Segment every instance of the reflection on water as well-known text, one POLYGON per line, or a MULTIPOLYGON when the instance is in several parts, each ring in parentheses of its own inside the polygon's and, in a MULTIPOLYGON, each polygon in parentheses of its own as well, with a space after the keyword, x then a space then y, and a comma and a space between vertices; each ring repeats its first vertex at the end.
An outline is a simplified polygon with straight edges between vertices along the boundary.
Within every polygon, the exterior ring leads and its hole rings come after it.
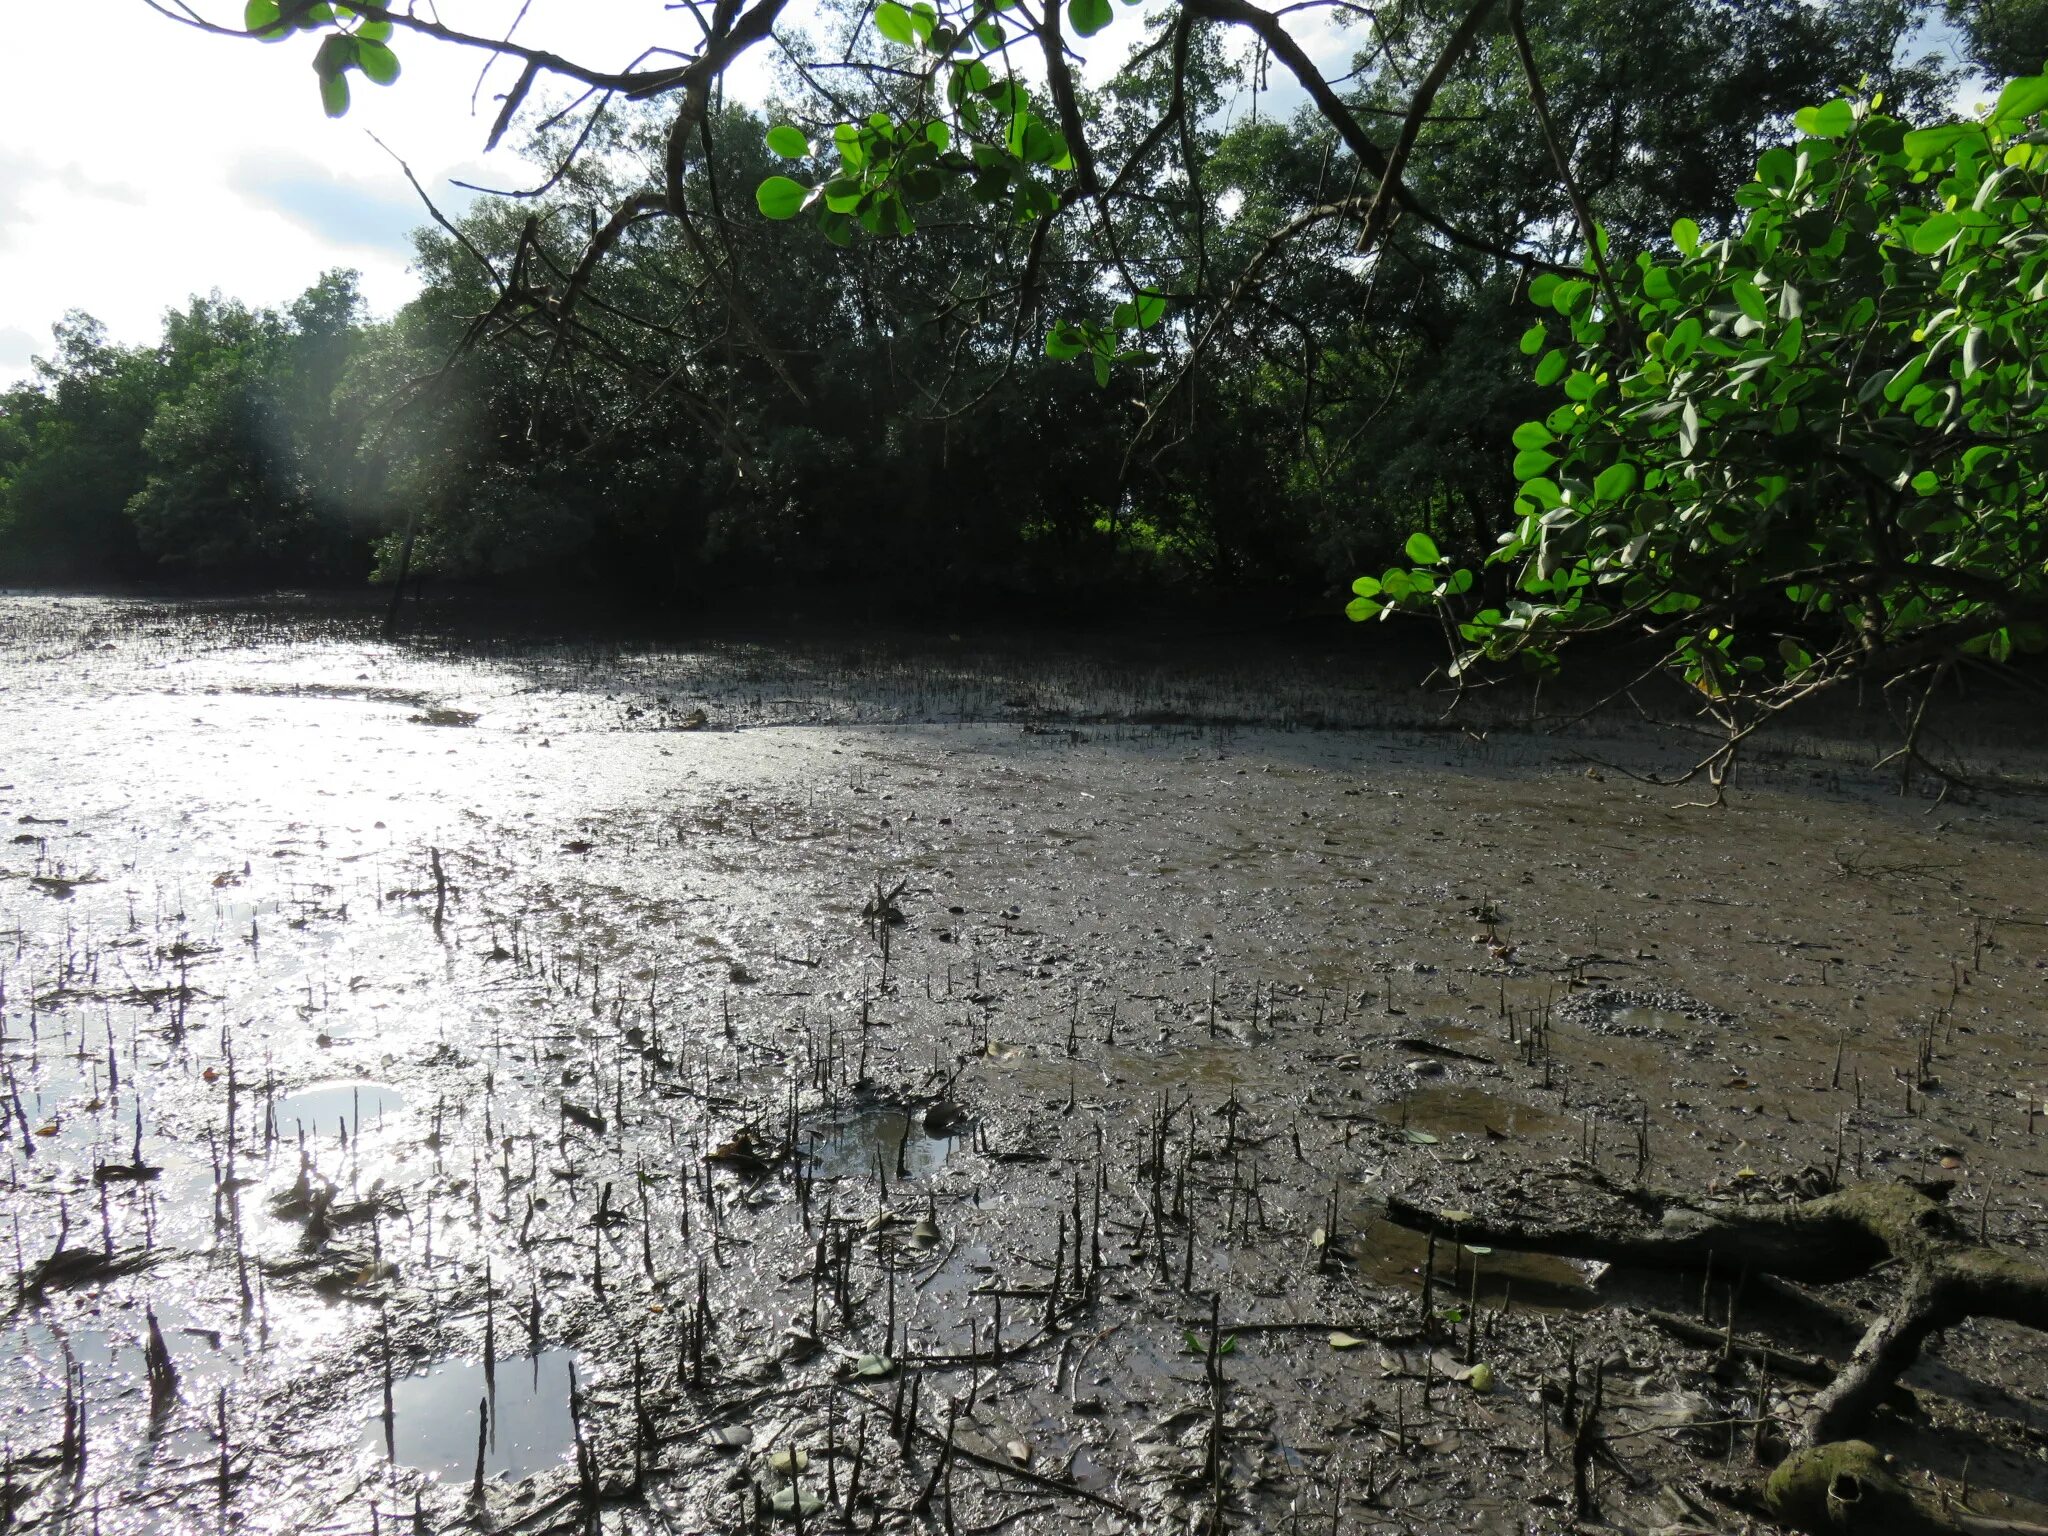
MULTIPOLYGON (((1455 1306, 1470 1299, 1475 1271, 1481 1307, 1498 1308, 1507 1305, 1541 1311, 1585 1311, 1600 1300, 1589 1282, 1589 1268, 1577 1261, 1505 1250, 1472 1250, 1440 1236, 1436 1253, 1437 1296, 1442 1306, 1455 1306)), ((1428 1236, 1374 1216, 1349 1246, 1363 1275, 1377 1284, 1420 1290, 1429 1247, 1428 1236)))
POLYGON ((897 1107, 879 1107, 861 1112, 820 1134, 811 1146, 812 1170, 820 1178, 872 1176, 879 1160, 889 1177, 919 1178, 936 1172, 946 1164, 958 1138, 929 1135, 923 1128, 920 1114, 897 1107))
POLYGON ((1523 1104, 1469 1085, 1445 1084, 1421 1089, 1384 1108, 1382 1114, 1411 1128, 1441 1136, 1453 1134, 1484 1135, 1490 1139, 1537 1138, 1563 1130, 1569 1123, 1558 1114, 1523 1104))
MULTIPOLYGON (((569 1398, 576 1357, 569 1349, 550 1348, 533 1357, 498 1361, 490 1383, 480 1362, 450 1361, 393 1384, 393 1450, 398 1463, 452 1479, 473 1476, 476 1464, 480 1404, 488 1404, 484 1464, 485 1476, 526 1477, 566 1458, 574 1444, 569 1398)), ((382 1454, 386 1446, 382 1419, 374 1419, 365 1429, 361 1445, 382 1454)))
POLYGON ((372 1081, 347 1081, 316 1085, 280 1096, 273 1102, 272 1113, 277 1134, 292 1138, 301 1127, 308 1135, 331 1134, 344 1128, 351 1138, 364 1129, 374 1132, 380 1129, 385 1115, 394 1115, 404 1107, 404 1096, 395 1088, 372 1081))

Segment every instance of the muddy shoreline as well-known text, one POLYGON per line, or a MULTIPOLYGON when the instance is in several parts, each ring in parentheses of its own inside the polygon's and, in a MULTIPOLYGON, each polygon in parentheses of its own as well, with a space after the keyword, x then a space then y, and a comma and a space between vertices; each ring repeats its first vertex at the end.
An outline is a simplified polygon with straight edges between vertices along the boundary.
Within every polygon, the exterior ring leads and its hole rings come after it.
MULTIPOLYGON (((1591 1173, 1736 1203, 1795 1199, 1822 1178, 1941 1179, 1990 1240, 2040 1253, 2048 1078, 2048 803, 2029 793, 1899 797, 1840 753, 1765 763, 1713 814, 1610 768, 1677 762, 1660 741, 1402 728, 1413 712, 1289 653, 1199 675, 1134 660, 848 644, 678 650, 378 642, 360 626, 167 605, 0 599, 0 927, 9 1235, 20 1257, 0 1389, 13 1520, 40 1530, 573 1529, 741 1531, 758 1517, 833 1529, 1265 1529, 1563 1531, 1577 1519, 1556 1413, 1567 1360, 1602 1363, 1612 1454, 1593 1473, 1600 1517, 1625 1530, 1697 1523, 1811 1386, 1645 1320, 1675 1316, 1793 1353, 1840 1359, 1876 1290, 1643 1274, 1460 1247, 1385 1223, 1386 1195, 1485 1214, 1591 1173), (175 1380, 150 1370, 150 1310, 175 1380)), ((2048 1363, 2037 1335, 1975 1323, 1948 1332, 1879 1438, 1987 1513, 2048 1506, 2048 1363)))

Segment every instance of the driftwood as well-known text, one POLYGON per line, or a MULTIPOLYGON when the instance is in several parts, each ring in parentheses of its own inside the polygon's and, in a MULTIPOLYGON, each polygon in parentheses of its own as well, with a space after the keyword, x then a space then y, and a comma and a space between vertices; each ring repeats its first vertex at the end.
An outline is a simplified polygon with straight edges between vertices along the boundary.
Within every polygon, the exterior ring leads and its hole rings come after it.
POLYGON ((2000 1319, 2048 1333, 2048 1268, 1978 1242, 1945 1206, 1946 1185, 1862 1184, 1803 1202, 1705 1207, 1671 1194, 1621 1188, 1597 1180, 1624 1208, 1580 1218, 1475 1216, 1449 1224, 1441 1213, 1395 1196, 1388 1201, 1389 1219, 1416 1230, 1450 1230, 1463 1242, 1635 1266, 1696 1271, 1747 1269, 1799 1282, 1828 1283, 1857 1278, 1889 1264, 1902 1276, 1893 1303, 1872 1321, 1844 1367, 1816 1394, 1793 1432, 1792 1453, 1773 1473, 1763 1492, 1770 1511, 1789 1526, 1821 1536, 1895 1533, 1899 1536, 2048 1536, 2048 1527, 1987 1519, 1945 1506, 1894 1477, 1875 1448, 1853 1437, 1912 1365, 1929 1335, 1972 1318, 2000 1319))

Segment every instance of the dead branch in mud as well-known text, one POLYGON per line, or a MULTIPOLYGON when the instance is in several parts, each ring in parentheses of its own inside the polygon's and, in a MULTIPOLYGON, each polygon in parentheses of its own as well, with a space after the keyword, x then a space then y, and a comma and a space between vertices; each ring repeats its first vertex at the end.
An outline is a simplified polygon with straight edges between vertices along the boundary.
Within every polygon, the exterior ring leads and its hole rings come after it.
MULTIPOLYGON (((1662 1269, 1744 1268, 1790 1281, 1831 1284, 1895 1265, 1901 1275, 1893 1303, 1872 1321, 1844 1367, 1815 1395, 1793 1433, 1792 1454, 1772 1473, 1762 1493, 1773 1516, 1814 1536, 1937 1536, 2042 1536, 2048 1527, 1978 1517, 1908 1487, 1869 1443, 1851 1437, 1898 1384, 1932 1334, 1975 1317, 2003 1320, 2048 1333, 2048 1268, 1978 1242, 1945 1206, 1948 1184, 1861 1184, 1816 1198, 1781 1205, 1701 1206, 1675 1194, 1628 1188, 1591 1176, 1588 1181, 1618 1198, 1621 1209, 1580 1217, 1473 1216, 1452 1226, 1460 1242, 1662 1269)), ((1417 1231, 1443 1230, 1446 1215, 1394 1195, 1388 1199, 1388 1219, 1417 1231)))

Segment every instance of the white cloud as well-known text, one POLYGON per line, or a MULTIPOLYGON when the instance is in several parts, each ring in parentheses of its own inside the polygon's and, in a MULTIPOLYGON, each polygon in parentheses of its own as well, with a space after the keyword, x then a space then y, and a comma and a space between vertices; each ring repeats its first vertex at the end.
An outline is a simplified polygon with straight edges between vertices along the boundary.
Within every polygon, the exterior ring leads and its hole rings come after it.
POLYGON ((310 158, 298 155, 247 156, 226 169, 225 184, 254 209, 280 215, 318 239, 352 255, 363 249, 410 257, 410 232, 427 219, 421 201, 402 181, 397 189, 375 182, 344 176, 310 158))
POLYGON ((0 373, 11 371, 25 371, 38 345, 36 338, 28 332, 17 327, 0 327, 0 373))

